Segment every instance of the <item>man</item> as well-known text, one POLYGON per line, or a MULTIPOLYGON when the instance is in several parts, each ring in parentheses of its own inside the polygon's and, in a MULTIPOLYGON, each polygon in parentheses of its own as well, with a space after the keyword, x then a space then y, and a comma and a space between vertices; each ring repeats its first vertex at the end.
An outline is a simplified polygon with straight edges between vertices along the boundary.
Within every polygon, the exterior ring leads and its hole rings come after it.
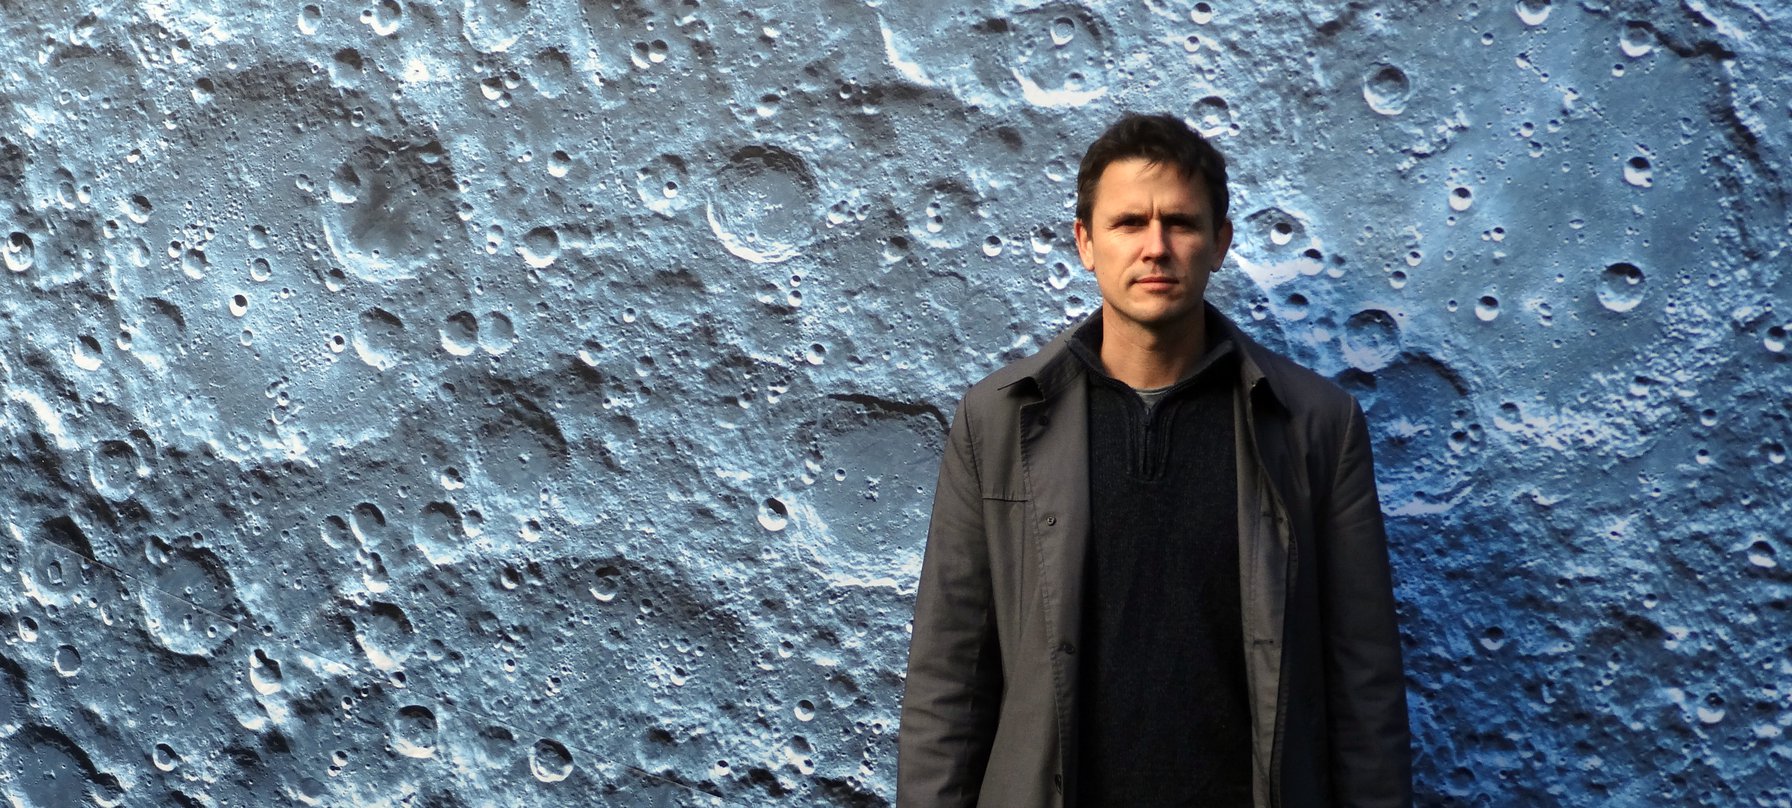
POLYGON ((898 801, 901 806, 1395 806, 1411 804, 1409 733, 1389 565, 1364 416, 1354 399, 1335 385, 1256 344, 1203 298, 1209 275, 1219 269, 1232 238, 1224 159, 1210 144, 1174 117, 1127 115, 1092 143, 1079 168, 1074 232, 1080 258, 1097 279, 1103 306, 1042 349, 975 384, 957 408, 943 458, 918 590, 899 740, 898 801))

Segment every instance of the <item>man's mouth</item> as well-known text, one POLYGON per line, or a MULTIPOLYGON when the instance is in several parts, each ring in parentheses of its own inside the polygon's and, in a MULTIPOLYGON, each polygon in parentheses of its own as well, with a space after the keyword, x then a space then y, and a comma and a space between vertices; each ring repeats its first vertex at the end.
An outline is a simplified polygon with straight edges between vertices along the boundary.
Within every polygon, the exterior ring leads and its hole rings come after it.
POLYGON ((1172 286, 1178 284, 1177 280, 1168 276, 1156 275, 1149 275, 1136 279, 1133 283, 1138 285, 1159 286, 1172 286))

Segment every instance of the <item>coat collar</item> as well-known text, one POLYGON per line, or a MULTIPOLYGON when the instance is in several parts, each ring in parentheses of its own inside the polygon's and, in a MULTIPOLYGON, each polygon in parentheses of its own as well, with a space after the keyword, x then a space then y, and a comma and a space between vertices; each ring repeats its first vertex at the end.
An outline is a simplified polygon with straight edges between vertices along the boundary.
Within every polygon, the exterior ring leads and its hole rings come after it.
MULTIPOLYGON (((1101 310, 1097 310, 1082 320, 1063 329, 1041 350, 1008 366, 998 373, 998 389, 1026 390, 1044 399, 1056 398, 1070 383, 1081 379, 1085 371, 1082 363, 1071 353, 1070 343, 1083 328, 1100 328, 1101 310)), ((1285 361, 1247 336, 1235 323, 1210 302, 1204 301, 1205 316, 1231 339, 1241 352, 1241 360, 1238 364, 1245 391, 1255 391, 1261 382, 1267 399, 1285 407, 1282 396, 1291 389, 1292 381, 1286 377, 1285 361)))

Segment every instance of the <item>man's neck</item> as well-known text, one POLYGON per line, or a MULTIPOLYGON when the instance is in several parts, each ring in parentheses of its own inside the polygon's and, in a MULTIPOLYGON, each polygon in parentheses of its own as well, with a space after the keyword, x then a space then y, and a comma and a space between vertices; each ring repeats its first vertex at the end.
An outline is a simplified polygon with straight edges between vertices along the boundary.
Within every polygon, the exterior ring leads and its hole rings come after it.
POLYGON ((1187 319, 1163 329, 1150 329, 1104 312, 1099 356, 1107 373, 1115 379, 1135 389, 1155 389, 1175 384, 1194 368, 1206 352, 1205 308, 1197 310, 1187 319))

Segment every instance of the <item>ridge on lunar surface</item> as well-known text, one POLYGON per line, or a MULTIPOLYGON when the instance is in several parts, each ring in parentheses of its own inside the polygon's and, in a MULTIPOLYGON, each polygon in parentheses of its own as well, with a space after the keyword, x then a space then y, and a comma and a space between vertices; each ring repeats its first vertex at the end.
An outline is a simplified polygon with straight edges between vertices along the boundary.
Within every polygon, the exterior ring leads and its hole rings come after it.
POLYGON ((509 0, 228 3, 0 3, 0 490, 0 800, 19 805, 889 805, 912 600, 942 438, 962 390, 1100 305, 1069 228, 1080 149, 1122 110, 1170 110, 1215 140, 1230 159, 1237 243, 1209 296, 1254 335, 1347 387, 1369 412, 1400 602, 1420 805, 1792 805, 1792 657, 1788 656, 1792 275, 1787 269, 1792 10, 1781 3, 1504 0, 1489 2, 772 2, 509 0))

